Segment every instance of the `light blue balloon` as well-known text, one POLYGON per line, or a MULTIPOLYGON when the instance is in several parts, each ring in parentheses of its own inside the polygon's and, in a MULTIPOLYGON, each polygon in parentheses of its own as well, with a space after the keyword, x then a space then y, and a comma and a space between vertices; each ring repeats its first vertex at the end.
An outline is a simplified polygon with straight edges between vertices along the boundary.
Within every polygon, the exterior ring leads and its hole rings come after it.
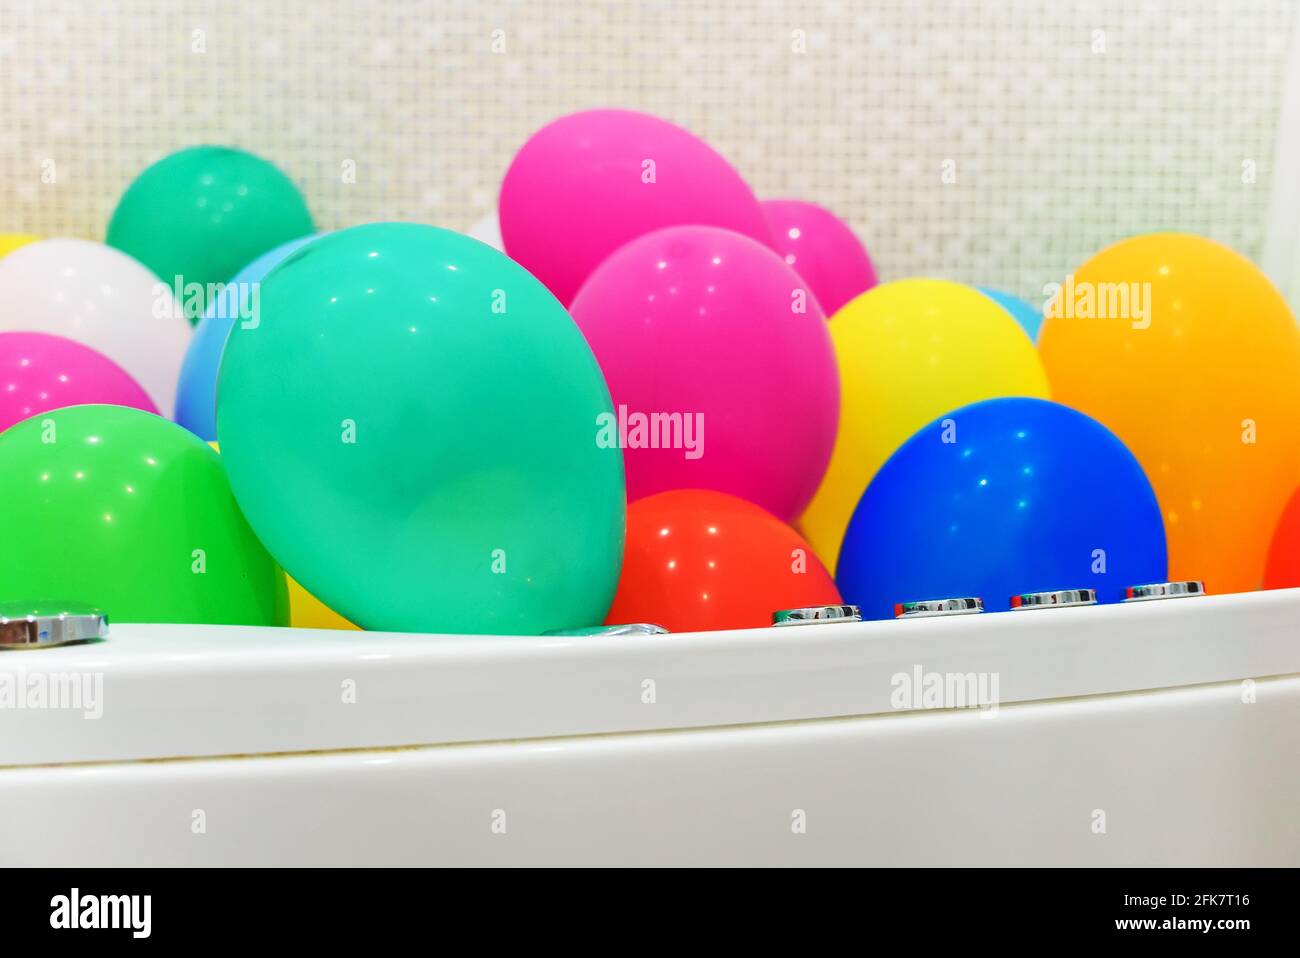
POLYGON ((216 441, 215 409, 217 373, 227 338, 236 320, 254 322, 255 307, 260 301, 260 295, 254 297, 254 284, 259 284, 271 270, 294 251, 317 238, 318 234, 289 241, 265 253, 247 265, 231 279, 219 296, 213 300, 195 330, 183 361, 179 376, 176 399, 176 422, 206 441, 216 441))
POLYGON ((984 287, 978 287, 980 291, 1003 307, 1024 329, 1032 341, 1036 341, 1043 319, 1043 311, 1020 299, 1004 292, 984 287))

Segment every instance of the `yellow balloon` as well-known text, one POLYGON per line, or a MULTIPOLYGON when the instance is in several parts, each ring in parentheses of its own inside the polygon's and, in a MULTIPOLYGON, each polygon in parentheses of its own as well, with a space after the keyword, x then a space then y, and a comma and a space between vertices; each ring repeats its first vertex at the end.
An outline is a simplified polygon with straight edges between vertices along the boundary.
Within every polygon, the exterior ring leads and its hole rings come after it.
POLYGON ((1165 519, 1171 579, 1203 579, 1209 592, 1243 591, 1260 587, 1271 532, 1300 476, 1300 330, 1281 295, 1252 263, 1224 246, 1195 235, 1165 233, 1130 238, 1101 251, 1069 277, 1049 304, 1039 343, 1054 398, 1097 419, 1113 431, 1138 458, 1153 485, 1165 519))
POLYGON ((1009 396, 1048 398, 1047 380, 1031 340, 1007 311, 976 289, 945 280, 907 279, 878 286, 847 303, 829 320, 840 375, 841 409, 836 443, 824 481, 798 524, 816 552, 828 566, 834 569, 846 527, 865 488, 889 456, 920 428, 959 407, 980 400, 1009 396))
POLYGON ((297 628, 360 630, 358 627, 329 608, 312 595, 291 577, 286 574, 289 592, 291 626, 297 628))
POLYGON ((12 233, 0 233, 0 259, 17 249, 23 246, 36 241, 40 239, 40 237, 28 234, 12 233))
MULTIPOLYGON (((286 573, 290 606, 290 626, 297 628, 352 630, 361 629, 328 607, 310 593, 286 573)), ((220 454, 219 442, 209 440, 209 446, 220 454)))

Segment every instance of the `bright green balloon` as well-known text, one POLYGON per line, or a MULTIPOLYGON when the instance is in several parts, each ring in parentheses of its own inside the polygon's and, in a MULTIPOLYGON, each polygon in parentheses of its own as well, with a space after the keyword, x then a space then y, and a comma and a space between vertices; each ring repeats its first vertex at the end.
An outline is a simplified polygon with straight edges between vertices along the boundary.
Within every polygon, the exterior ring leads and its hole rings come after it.
POLYGON ((603 622, 620 572, 625 510, 622 450, 598 443, 599 417, 612 415, 611 397, 585 339, 559 302, 527 271, 492 248, 454 232, 414 224, 388 223, 362 226, 324 236, 289 256, 262 281, 260 324, 235 324, 218 376, 217 431, 233 490, 254 529, 293 578, 329 607, 366 629, 466 633, 527 634, 603 622))
POLYGON ((106 242, 140 260, 177 292, 190 322, 197 322, 206 308, 210 284, 224 283, 257 257, 283 243, 316 232, 303 196, 287 176, 271 163, 239 149, 201 145, 172 153, 141 172, 121 197, 109 223, 106 242))
POLYGON ((0 506, 3 510, 6 548, 0 550, 0 602, 76 601, 104 609, 111 621, 269 625, 288 625, 288 600, 284 575, 264 549, 239 511, 217 453, 193 434, 157 416, 123 406, 87 405, 62 408, 18 423, 0 435, 0 506))

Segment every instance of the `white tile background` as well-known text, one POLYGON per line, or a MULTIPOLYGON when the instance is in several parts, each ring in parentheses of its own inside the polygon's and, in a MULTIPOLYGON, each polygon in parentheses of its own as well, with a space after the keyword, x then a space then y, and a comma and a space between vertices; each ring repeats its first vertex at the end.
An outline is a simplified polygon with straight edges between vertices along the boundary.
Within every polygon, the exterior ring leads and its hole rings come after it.
POLYGON ((104 0, 0 0, 0 230, 100 237, 115 200, 134 172, 171 150, 198 142, 234 143, 272 158, 303 186, 320 225, 331 228, 382 218, 414 219, 463 228, 493 206, 503 168, 528 133, 557 114, 598 104, 646 108, 695 129, 728 156, 763 196, 799 196, 825 203, 851 221, 866 241, 884 278, 926 273, 997 286, 1031 297, 1102 245, 1136 231, 1176 228, 1206 233, 1258 259, 1263 255, 1281 107, 1297 13, 1297 0, 1000 0, 644 0, 634 3, 571 0, 380 2, 373 0, 104 0), (943 161, 956 162, 957 183, 941 183, 943 161), (357 162, 356 183, 342 182, 347 159, 357 162), (497 30, 504 31, 505 53, 490 50, 497 30), (806 36, 806 53, 795 53, 796 30, 806 36), (1256 182, 1242 183, 1247 163, 1255 164, 1256 182), (40 180, 52 160, 57 182, 40 180))

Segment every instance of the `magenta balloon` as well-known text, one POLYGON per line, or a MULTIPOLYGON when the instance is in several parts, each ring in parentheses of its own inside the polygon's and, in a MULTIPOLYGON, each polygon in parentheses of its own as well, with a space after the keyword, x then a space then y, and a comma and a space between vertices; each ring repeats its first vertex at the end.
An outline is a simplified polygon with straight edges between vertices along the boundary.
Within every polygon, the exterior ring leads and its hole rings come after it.
POLYGON ((602 368, 618 414, 618 438, 624 450, 629 500, 672 489, 703 488, 734 494, 766 508, 787 522, 796 518, 811 499, 827 467, 835 439, 839 407, 838 371, 824 313, 802 279, 770 249, 743 235, 715 227, 681 226, 654 232, 628 243, 597 268, 576 296, 570 309, 602 368))
POLYGON ((609 255, 630 240, 660 228, 685 224, 714 225, 734 230, 770 245, 772 237, 757 198, 732 166, 702 140, 674 124, 643 113, 623 110, 590 110, 561 117, 536 132, 518 152, 504 176, 499 203, 500 226, 506 252, 541 281, 567 306, 584 280, 609 255))
POLYGON ((849 226, 833 213, 813 203, 796 200, 766 200, 761 204, 773 233, 773 247, 809 284, 829 317, 849 301, 877 284, 877 276, 867 251, 849 226))
POLYGON ((20 421, 51 410, 82 404, 112 404, 132 407, 156 414, 158 410, 142 387, 121 367, 94 349, 64 337, 34 332, 2 332, 0 336, 0 431, 20 421))

